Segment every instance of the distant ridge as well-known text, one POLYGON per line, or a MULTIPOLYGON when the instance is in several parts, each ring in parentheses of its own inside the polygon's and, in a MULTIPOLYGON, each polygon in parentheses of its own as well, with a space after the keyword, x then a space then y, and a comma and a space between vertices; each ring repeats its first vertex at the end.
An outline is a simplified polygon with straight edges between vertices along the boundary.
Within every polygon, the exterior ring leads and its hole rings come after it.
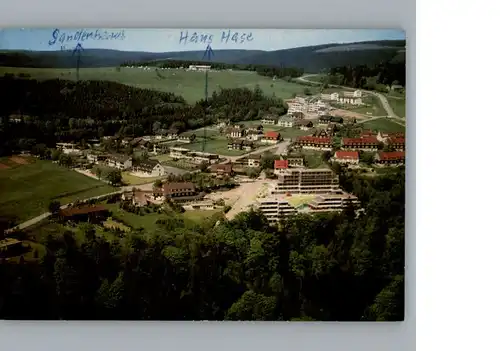
MULTIPOLYGON (((399 60, 404 59, 406 41, 402 40, 386 40, 349 43, 326 44, 271 51, 257 50, 215 50, 215 56, 214 61, 228 64, 280 66, 301 68, 308 72, 314 73, 334 67, 349 65, 370 65, 396 58, 399 60)), ((125 62, 136 61, 144 62, 149 61, 175 60, 198 61, 202 59, 204 50, 159 53, 132 51, 123 51, 108 49, 86 49, 82 55, 81 67, 100 67, 117 66, 125 62)), ((38 51, 2 50, 0 54, 0 66, 54 68, 72 68, 75 64, 71 51, 38 51)))

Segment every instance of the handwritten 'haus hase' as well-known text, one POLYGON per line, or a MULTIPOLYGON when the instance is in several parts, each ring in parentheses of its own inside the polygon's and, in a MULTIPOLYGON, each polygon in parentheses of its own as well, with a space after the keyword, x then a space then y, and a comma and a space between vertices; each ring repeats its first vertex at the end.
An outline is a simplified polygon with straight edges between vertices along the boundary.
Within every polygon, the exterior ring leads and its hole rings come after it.
POLYGON ((193 44, 202 43, 207 44, 211 44, 215 40, 220 39, 220 43, 226 44, 229 43, 233 43, 240 44, 253 41, 254 39, 252 32, 240 32, 228 30, 226 31, 222 31, 219 36, 215 36, 215 35, 211 33, 195 32, 189 33, 189 31, 183 32, 185 31, 180 32, 179 44, 183 44, 185 45, 189 43, 193 44))

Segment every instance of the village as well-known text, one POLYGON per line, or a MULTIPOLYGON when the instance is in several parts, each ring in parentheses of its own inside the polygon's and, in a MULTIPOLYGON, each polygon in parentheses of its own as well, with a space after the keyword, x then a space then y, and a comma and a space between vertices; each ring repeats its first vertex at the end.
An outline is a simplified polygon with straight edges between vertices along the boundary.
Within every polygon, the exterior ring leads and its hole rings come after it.
MULTIPOLYGON (((72 158, 75 170, 89 176, 109 181, 100 174, 105 170, 118 172, 122 180, 134 180, 122 187, 121 201, 135 207, 160 206, 166 202, 185 211, 223 211, 229 220, 239 213, 251 209, 260 210, 270 223, 277 223, 285 217, 299 213, 341 211, 350 206, 359 211, 359 202, 355 196, 340 189, 336 167, 346 167, 377 175, 377 170, 404 165, 405 158, 405 134, 400 132, 379 132, 365 129, 355 118, 338 116, 336 108, 316 106, 324 103, 322 99, 313 101, 311 109, 311 100, 300 96, 290 103, 288 113, 284 116, 265 116, 261 120, 235 123, 228 119, 221 119, 205 131, 201 130, 180 132, 176 128, 159 129, 155 135, 132 138, 122 138, 111 136, 91 141, 85 146, 69 143, 56 144, 62 153, 72 158), (196 151, 200 146, 199 138, 208 131, 219 141, 224 140, 225 148, 218 153, 196 151), (127 149, 129 153, 106 152, 103 144, 118 144, 120 150, 127 149)), ((362 104, 361 94, 354 92, 347 98, 332 94, 331 99, 342 99, 343 103, 362 104)), ((100 207, 90 206, 86 209, 91 212, 106 210, 100 207)), ((77 211, 80 216, 85 211, 80 203, 77 211)), ((206 140, 207 145, 214 140, 206 140)))

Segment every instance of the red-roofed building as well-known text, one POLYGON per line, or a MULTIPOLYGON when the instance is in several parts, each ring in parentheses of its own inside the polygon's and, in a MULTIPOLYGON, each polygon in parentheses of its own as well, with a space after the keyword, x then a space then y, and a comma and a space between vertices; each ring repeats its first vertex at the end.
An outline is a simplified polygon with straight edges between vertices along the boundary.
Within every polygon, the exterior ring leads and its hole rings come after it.
POLYGON ((263 138, 261 140, 262 143, 273 144, 274 144, 278 143, 281 139, 281 134, 277 132, 271 131, 269 131, 265 133, 263 138))
POLYGON ((328 151, 332 149, 332 142, 330 138, 328 137, 303 136, 302 137, 298 137, 296 140, 296 144, 304 149, 319 150, 328 151))
POLYGON ((378 146, 379 142, 376 137, 366 137, 362 138, 342 138, 341 145, 342 149, 347 150, 357 150, 370 151, 374 151, 378 150, 378 146))
POLYGON ((359 153, 356 151, 336 151, 334 155, 333 160, 339 163, 359 164, 359 153))
POLYGON ((289 164, 288 160, 275 160, 274 163, 274 173, 276 174, 280 174, 289 169, 289 164))
POLYGON ((405 149, 405 138, 397 137, 392 137, 387 140, 388 145, 397 151, 404 151, 405 149))
POLYGON ((405 162, 405 152, 395 151, 393 152, 379 152, 376 154, 374 159, 376 163, 388 165, 393 165, 404 164, 405 162))

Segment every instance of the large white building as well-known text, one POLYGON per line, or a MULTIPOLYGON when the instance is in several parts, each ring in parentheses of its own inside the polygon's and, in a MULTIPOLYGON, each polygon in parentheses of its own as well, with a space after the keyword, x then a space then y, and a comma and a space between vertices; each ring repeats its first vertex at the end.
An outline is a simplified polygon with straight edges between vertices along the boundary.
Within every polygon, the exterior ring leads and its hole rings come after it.
POLYGON ((209 71, 211 67, 212 66, 206 65, 190 65, 188 68, 188 70, 193 71, 209 71))
POLYGON ((321 94, 321 98, 325 100, 328 100, 342 104, 358 105, 362 105, 363 104, 362 97, 362 92, 361 90, 357 90, 353 92, 349 91, 346 91, 341 94, 337 93, 337 92, 329 94, 321 94))
POLYGON ((314 213, 323 212, 342 211, 350 204, 355 207, 358 207, 359 201, 356 196, 346 193, 340 189, 336 189, 333 193, 325 194, 318 195, 315 199, 308 204, 299 209, 300 212, 310 212, 314 213))
POLYGON ((336 177, 333 171, 327 168, 323 169, 305 169, 295 168, 293 169, 286 169, 278 175, 278 179, 271 190, 271 194, 315 194, 330 193, 338 189, 338 177, 336 177))
POLYGON ((297 214, 297 209, 290 205, 286 200, 277 198, 269 197, 268 198, 258 199, 254 207, 256 210, 260 210, 266 218, 271 224, 275 224, 281 219, 297 214))

